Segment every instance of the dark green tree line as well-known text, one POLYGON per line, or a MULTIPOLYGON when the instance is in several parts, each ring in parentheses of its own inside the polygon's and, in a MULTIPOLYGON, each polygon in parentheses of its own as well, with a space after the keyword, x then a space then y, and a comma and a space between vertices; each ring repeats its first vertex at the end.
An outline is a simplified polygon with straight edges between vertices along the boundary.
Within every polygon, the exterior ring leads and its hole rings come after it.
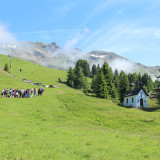
POLYGON ((78 60, 75 67, 77 69, 80 67, 82 71, 84 74, 84 76, 89 77, 90 77, 90 71, 89 62, 88 64, 87 60, 78 60))
POLYGON ((150 75, 146 73, 144 74, 139 73, 138 75, 135 71, 135 73, 131 73, 127 74, 123 71, 119 73, 117 69, 114 71, 114 75, 112 70, 109 66, 107 62, 104 62, 103 66, 97 65, 93 64, 90 72, 90 68, 89 63, 85 60, 78 60, 74 69, 70 67, 68 71, 67 80, 67 84, 71 87, 84 90, 84 92, 87 92, 88 88, 88 84, 86 76, 87 77, 91 77, 92 79, 91 88, 97 97, 109 99, 109 98, 118 99, 119 99, 122 104, 124 97, 130 89, 129 85, 132 81, 135 85, 135 88, 143 87, 146 91, 148 93, 152 91, 154 87, 158 85, 158 82, 154 84, 150 75))
POLYGON ((109 98, 113 98, 117 99, 118 97, 118 92, 115 86, 113 74, 112 70, 109 66, 107 62, 105 62, 103 66, 98 70, 98 74, 96 75, 94 75, 91 86, 92 89, 95 93, 97 97, 109 98))
POLYGON ((84 92, 87 92, 88 88, 88 84, 87 79, 84 75, 84 73, 82 71, 81 67, 79 67, 72 69, 72 67, 70 67, 68 71, 67 78, 67 85, 73 88, 79 89, 83 89, 84 92))

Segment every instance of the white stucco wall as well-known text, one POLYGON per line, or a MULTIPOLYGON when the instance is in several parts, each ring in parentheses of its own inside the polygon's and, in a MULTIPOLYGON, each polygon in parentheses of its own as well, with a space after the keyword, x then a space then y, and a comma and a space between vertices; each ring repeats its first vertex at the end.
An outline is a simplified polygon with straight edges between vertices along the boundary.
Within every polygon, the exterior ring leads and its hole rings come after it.
POLYGON ((124 106, 132 107, 136 107, 136 99, 137 101, 136 96, 131 96, 129 97, 125 97, 124 100, 124 106), (133 97, 133 101, 132 103, 132 99, 133 97), (127 100, 128 98, 128 102, 127 104, 127 100))
POLYGON ((140 107, 140 100, 142 97, 143 101, 143 107, 148 107, 148 103, 147 96, 142 89, 141 89, 139 93, 138 94, 138 95, 131 96, 127 97, 124 98, 124 106, 129 107, 140 107), (134 100, 132 103, 132 96, 134 100), (127 104, 127 100, 128 98, 128 102, 127 104))

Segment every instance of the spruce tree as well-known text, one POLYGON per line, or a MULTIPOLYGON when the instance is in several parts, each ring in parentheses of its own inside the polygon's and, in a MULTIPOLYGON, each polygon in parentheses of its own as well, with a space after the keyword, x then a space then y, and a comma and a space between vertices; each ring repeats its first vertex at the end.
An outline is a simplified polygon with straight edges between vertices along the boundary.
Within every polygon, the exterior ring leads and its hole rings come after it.
POLYGON ((142 76, 142 84, 143 86, 147 86, 148 85, 148 81, 147 83, 149 77, 148 73, 144 73, 142 76))
POLYGON ((147 83, 148 91, 148 93, 152 91, 153 89, 153 82, 151 76, 149 75, 147 83))
POLYGON ((9 72, 9 67, 7 63, 6 63, 4 67, 4 71, 9 72))
POLYGON ((158 89, 160 88, 156 89, 157 93, 157 97, 156 95, 158 106, 160 106, 160 89, 158 89))
POLYGON ((148 88, 145 84, 143 87, 143 88, 146 92, 147 94, 148 92, 148 88))
MULTIPOLYGON (((83 71, 82 73, 82 69, 83 69, 85 68, 81 68, 82 64, 84 64, 84 60, 81 60, 77 61, 77 62, 76 66, 73 70, 72 67, 69 68, 67 76, 67 85, 70 85, 68 86, 73 87, 77 89, 83 89, 83 90, 86 94, 88 91, 88 84, 86 76, 85 78, 83 71)), ((90 72, 89 73, 90 75, 90 72)))
POLYGON ((130 73, 129 72, 128 76, 129 84, 132 80, 133 82, 132 74, 130 73))
POLYGON ((75 75, 74 85, 76 89, 82 89, 83 88, 85 84, 85 80, 84 75, 81 69, 81 67, 77 67, 79 68, 76 68, 75 75))
POLYGON ((138 76, 136 72, 135 71, 132 75, 132 80, 135 84, 135 88, 138 88, 140 86, 137 84, 138 76))
POLYGON ((114 86, 112 93, 112 98, 116 99, 116 101, 119 97, 118 89, 114 86))
POLYGON ((109 94, 112 98, 116 98, 118 94, 115 92, 117 92, 117 88, 116 90, 113 78, 113 73, 111 67, 110 68, 107 62, 105 62, 102 68, 105 79, 106 80, 107 88, 109 92, 109 94))
POLYGON ((91 78, 95 77, 93 76, 97 74, 97 68, 95 64, 93 64, 91 72, 91 78))
POLYGON ((140 87, 140 83, 142 83, 142 76, 140 72, 139 73, 137 78, 136 87, 140 87))
POLYGON ((118 90, 119 90, 119 86, 120 82, 118 70, 116 69, 114 73, 114 79, 113 77, 115 86, 117 89, 118 90))
POLYGON ((92 79, 91 88, 95 94, 96 81, 97 77, 97 76, 98 75, 94 75, 94 77, 92 79))
POLYGON ((160 81, 156 80, 154 83, 154 88, 157 89, 160 87, 160 81))
POLYGON ((88 82, 86 77, 85 76, 83 81, 84 81, 82 88, 83 90, 83 92, 87 94, 88 92, 88 82))
POLYGON ((147 93, 148 91, 148 93, 152 91, 153 89, 153 83, 152 79, 150 75, 147 74, 149 73, 144 73, 146 74, 142 75, 142 84, 144 88, 144 85, 147 93))
POLYGON ((135 84, 135 88, 138 88, 139 87, 139 83, 140 83, 138 80, 138 76, 136 72, 135 71, 132 75, 131 73, 131 79, 130 77, 129 82, 133 82, 135 84))
POLYGON ((75 87, 74 86, 75 75, 73 70, 71 66, 68 71, 67 78, 67 85, 71 87, 75 87))
POLYGON ((97 73, 99 71, 101 67, 100 66, 98 63, 97 68, 97 73))
POLYGON ((78 60, 75 67, 77 69, 80 67, 81 68, 83 73, 84 73, 84 76, 90 77, 90 70, 89 63, 85 60, 78 60))
POLYGON ((84 64, 84 71, 83 72, 86 77, 90 77, 90 69, 89 64, 85 59, 84 64))
POLYGON ((127 93, 129 90, 129 84, 128 77, 123 70, 122 72, 121 70, 120 77, 120 81, 119 96, 120 102, 122 103, 124 99, 124 97, 127 93))
POLYGON ((98 72, 98 73, 96 77, 96 81, 95 90, 94 88, 96 96, 102 98, 108 98, 108 92, 106 83, 105 78, 103 74, 103 71, 100 69, 98 72))

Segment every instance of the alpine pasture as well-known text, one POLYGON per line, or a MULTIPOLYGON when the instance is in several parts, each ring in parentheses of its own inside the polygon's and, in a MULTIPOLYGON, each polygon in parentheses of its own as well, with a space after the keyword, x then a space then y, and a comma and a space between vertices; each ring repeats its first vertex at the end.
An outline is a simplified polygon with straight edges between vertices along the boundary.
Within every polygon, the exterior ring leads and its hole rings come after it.
MULTIPOLYGON (((159 149, 160 145, 160 114, 159 110, 152 112, 148 112, 131 108, 126 108, 119 106, 110 100, 107 100, 85 95, 81 90, 77 90, 70 88, 63 83, 61 83, 61 88, 44 88, 44 95, 42 96, 30 98, 0 98, 0 159, 5 160, 116 160, 123 160, 127 159, 132 160, 155 159, 160 160, 160 153, 159 149)), ((67 77, 67 71, 49 69, 17 58, 13 58, 12 67, 10 70, 10 74, 4 71, 0 70, 0 89, 7 88, 32 88, 37 87, 23 81, 24 78, 32 81, 36 83, 41 83, 45 85, 49 85, 52 84, 58 86, 58 78, 61 78, 64 83, 67 77), (22 75, 20 78, 20 67, 22 70, 22 75)), ((5 63, 9 63, 8 57, 0 54, 0 67, 4 67, 5 63)))

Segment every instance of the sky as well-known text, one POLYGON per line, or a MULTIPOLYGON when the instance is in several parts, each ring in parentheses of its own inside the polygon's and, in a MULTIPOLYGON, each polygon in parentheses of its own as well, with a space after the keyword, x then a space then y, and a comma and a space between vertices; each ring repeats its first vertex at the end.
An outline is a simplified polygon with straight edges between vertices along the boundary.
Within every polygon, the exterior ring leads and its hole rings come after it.
POLYGON ((148 66, 160 66, 160 0, 13 0, 5 0, 1 1, 0 10, 0 42, 15 41, 32 41, 34 42, 39 41, 47 43, 56 42, 61 47, 66 50, 73 48, 81 48, 85 54, 94 50, 100 50, 114 52, 119 55, 125 57, 134 62, 141 63, 148 66))

